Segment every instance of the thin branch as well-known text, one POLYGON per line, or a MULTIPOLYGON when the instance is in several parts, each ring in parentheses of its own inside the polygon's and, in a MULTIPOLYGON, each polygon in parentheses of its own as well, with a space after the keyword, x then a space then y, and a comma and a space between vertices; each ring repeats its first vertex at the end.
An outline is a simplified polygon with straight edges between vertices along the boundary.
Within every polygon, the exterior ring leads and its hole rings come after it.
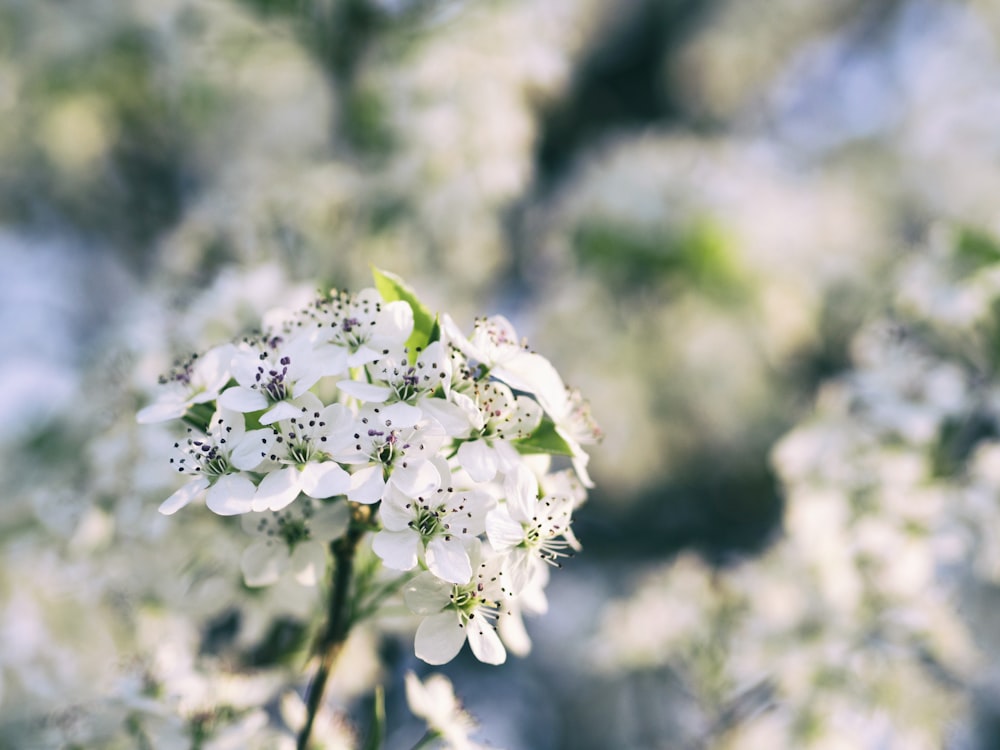
POLYGON ((350 605, 349 593, 353 576, 354 560, 359 542, 368 529, 371 511, 369 506, 355 504, 352 510, 353 514, 351 527, 345 535, 330 544, 334 562, 326 626, 318 645, 320 660, 315 674, 308 688, 306 704, 307 713, 305 723, 298 737, 297 750, 307 750, 313 725, 323 698, 327 681, 346 640, 354 620, 350 605))

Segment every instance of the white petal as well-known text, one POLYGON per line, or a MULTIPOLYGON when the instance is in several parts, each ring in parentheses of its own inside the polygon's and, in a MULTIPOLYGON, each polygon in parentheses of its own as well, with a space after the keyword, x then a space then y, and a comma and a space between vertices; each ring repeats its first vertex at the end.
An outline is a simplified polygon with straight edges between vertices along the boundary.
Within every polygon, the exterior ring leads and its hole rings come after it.
POLYGON ((519 595, 530 584, 537 570, 534 563, 538 558, 534 556, 532 552, 523 548, 513 548, 507 552, 507 562, 504 567, 509 583, 510 590, 519 595))
POLYGON ((493 443, 494 454, 497 464, 498 470, 506 474, 512 472, 519 466, 523 464, 524 459, 514 446, 508 440, 498 440, 493 443))
POLYGON ((582 453, 573 456, 572 462, 580 481, 584 487, 591 488, 595 486, 589 474, 587 467, 589 460, 589 455, 582 453))
POLYGON ((348 355, 347 363, 350 368, 358 367, 375 361, 379 359, 381 355, 380 351, 363 344, 353 352, 348 355))
POLYGON ((315 503, 316 508, 312 517, 309 522, 310 533, 314 539, 322 541, 329 541, 341 536, 347 529, 349 525, 351 512, 347 502, 336 502, 332 503, 315 503))
POLYGON ((387 406, 379 408, 378 418, 382 420, 384 424, 390 426, 394 429, 401 429, 414 426, 423 418, 423 414, 419 408, 402 402, 397 402, 387 406))
POLYGON ((270 585, 278 581, 290 564, 290 560, 285 542, 271 542, 261 539, 251 544, 244 552, 241 558, 241 568, 247 585, 253 587, 270 585))
POLYGON ((256 488, 248 477, 238 474, 231 474, 220 478, 208 489, 206 503, 209 509, 217 514, 226 516, 246 513, 252 510, 256 488))
POLYGON ((292 552, 290 564, 296 581, 305 586, 315 586, 325 573, 327 561, 326 549, 323 545, 315 541, 300 542, 292 552))
POLYGON ((220 394, 218 401, 220 407, 244 413, 254 412, 267 408, 268 404, 267 398, 259 392, 243 386, 238 386, 227 389, 220 394))
POLYGON ((476 613, 468 622, 465 628, 471 649, 478 660, 485 663, 496 665, 506 662, 506 651, 492 624, 480 613, 476 613))
POLYGON ((497 624, 501 639, 508 649, 518 656, 525 656, 530 653, 532 644, 524 624, 524 620, 519 611, 515 611, 501 616, 497 624))
POLYGON ((175 394, 171 394, 171 399, 161 399, 139 410, 135 418, 139 424, 150 424, 182 417, 188 408, 186 402, 175 394))
POLYGON ((366 504, 377 502, 382 496, 385 489, 385 482, 383 476, 383 469, 381 463, 361 469, 350 476, 350 483, 347 495, 349 500, 366 504))
POLYGON ((533 472, 521 463, 505 477, 504 486, 508 510, 512 518, 518 521, 529 522, 536 514, 538 502, 538 482, 533 472))
POLYGON ((383 561, 387 567, 397 570, 412 570, 417 564, 418 558, 419 534, 411 529, 400 531, 393 531, 383 530, 374 535, 372 542, 372 549, 383 561))
POLYGON ((235 467, 241 470, 248 471, 255 469, 271 451, 275 436, 274 432, 270 429, 259 429, 247 432, 231 450, 230 463, 235 467))
POLYGON ((374 343, 400 343, 405 342, 413 331, 414 323, 413 311, 409 303, 402 300, 398 300, 383 305, 380 311, 376 316, 375 334, 372 338, 374 343))
POLYGON ((322 376, 335 376, 344 373, 347 369, 347 363, 348 353, 346 349, 342 347, 333 345, 318 346, 313 352, 311 359, 311 364, 320 372, 322 376))
POLYGON ((425 572, 418 575, 404 587, 403 594, 406 605, 416 614, 426 615, 440 612, 450 603, 453 586, 439 579, 429 572, 425 572))
POLYGON ((491 545, 498 551, 509 549, 524 541, 524 531, 521 523, 512 519, 507 506, 501 506, 487 513, 486 520, 486 532, 491 545))
POLYGON ((535 394, 542 406, 556 419, 564 415, 568 407, 568 401, 566 387, 552 364, 542 355, 520 349, 517 354, 505 360, 502 365, 494 369, 491 373, 515 389, 535 394))
POLYGON ((253 510, 257 511, 270 510, 280 510, 294 501, 300 492, 298 468, 287 467, 278 471, 273 472, 264 477, 257 489, 253 504, 253 510))
POLYGON ((389 486, 384 494, 379 512, 384 528, 390 531, 401 531, 408 528, 410 523, 415 520, 416 516, 414 504, 410 498, 403 495, 397 490, 389 486))
POLYGON ((161 514, 166 515, 171 515, 187 505, 209 486, 209 481, 203 477, 198 477, 193 479, 176 491, 161 504, 158 509, 161 514))
POLYGON ((390 388, 361 382, 352 380, 342 380, 337 383, 338 388, 343 392, 366 403, 383 403, 391 396, 392 392, 390 388))
POLYGON ((444 612, 424 619, 418 627, 415 638, 415 655, 427 663, 434 665, 441 665, 451 661, 460 651, 466 637, 465 631, 460 625, 457 613, 451 612, 444 612))
POLYGON ((493 448, 482 439, 469 442, 462 443, 458 450, 457 455, 458 462, 474 481, 481 482, 492 480, 497 471, 497 459, 493 448))
POLYGON ((467 412, 456 404, 443 398, 426 397, 419 400, 417 404, 424 416, 432 418, 442 426, 448 436, 453 437, 462 437, 467 436, 472 425, 467 412))
POLYGON ((230 378, 231 367, 238 350, 231 344, 224 344, 211 349, 198 359, 195 368, 195 376, 200 384, 214 397, 230 378))
POLYGON ((272 424, 279 421, 299 416, 301 413, 302 407, 287 401, 282 401, 277 403, 262 415, 259 420, 262 425, 272 424))
MULTIPOLYGON (((250 386, 256 382, 256 378, 260 364, 260 351, 247 347, 237 351, 232 360, 231 365, 231 372, 234 379, 248 390, 250 386)), ((248 346, 244 344, 243 347, 248 346)))
POLYGON ((462 541, 456 537, 445 538, 438 537, 431 540, 427 547, 425 554, 425 560, 430 571, 443 580, 457 584, 464 584, 469 582, 472 576, 472 570, 468 554, 462 541))
POLYGON ((318 499, 327 498, 343 494, 348 490, 351 479, 350 475, 338 464, 332 461, 308 463, 301 469, 300 478, 300 485, 304 493, 313 498, 318 499))
POLYGON ((400 490, 405 496, 416 497, 431 493, 438 488, 440 481, 440 475, 434 464, 428 461, 419 459, 415 461, 404 461, 404 465, 394 466, 388 482, 400 490))

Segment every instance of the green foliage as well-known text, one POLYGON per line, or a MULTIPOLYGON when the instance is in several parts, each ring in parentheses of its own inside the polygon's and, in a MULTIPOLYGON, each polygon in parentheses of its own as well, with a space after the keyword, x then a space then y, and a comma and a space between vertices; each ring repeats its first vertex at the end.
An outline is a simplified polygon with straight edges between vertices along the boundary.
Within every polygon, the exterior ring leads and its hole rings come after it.
POLYGON ((373 265, 372 270, 375 286, 384 299, 388 302, 401 300, 407 302, 413 311, 414 321, 414 329, 406 344, 412 352, 421 349, 439 338, 440 332, 436 317, 419 299, 414 291, 397 275, 377 269, 373 265))
POLYGON ((966 226, 959 229, 956 237, 954 250, 957 269, 962 276, 970 275, 986 267, 1000 262, 1000 243, 995 236, 976 228, 966 226))
POLYGON ((517 450, 523 454, 536 454, 541 453, 553 455, 572 456, 572 451, 569 445, 559 434, 556 430, 555 424, 549 419, 545 417, 533 434, 523 439, 512 441, 517 450))
POLYGON ((381 685, 377 685, 375 689, 372 706, 372 713, 369 733, 364 746, 365 750, 381 750, 384 741, 386 724, 385 703, 384 691, 381 685))
POLYGON ((731 243, 716 223, 702 218, 676 230, 661 228, 644 228, 600 220, 585 222, 575 233, 574 242, 580 261, 608 280, 625 289, 640 287, 666 280, 692 287, 704 293, 728 300, 739 301, 745 297, 745 283, 731 248, 731 243))

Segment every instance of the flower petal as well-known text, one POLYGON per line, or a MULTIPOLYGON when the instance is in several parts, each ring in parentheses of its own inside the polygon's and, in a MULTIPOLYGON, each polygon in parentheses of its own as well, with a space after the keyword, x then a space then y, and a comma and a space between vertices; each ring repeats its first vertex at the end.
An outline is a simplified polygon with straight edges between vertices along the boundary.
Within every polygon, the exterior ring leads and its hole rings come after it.
POLYGON ((425 554, 425 560, 430 571, 443 580, 457 584, 464 584, 469 582, 472 576, 472 570, 468 554, 461 540, 453 537, 436 537, 428 544, 425 554))
POLYGON ((424 416, 432 418, 442 426, 448 436, 453 437, 462 437, 467 436, 472 425, 466 410, 446 399, 431 397, 425 397, 418 400, 417 405, 421 410, 424 416))
POLYGON ((290 560, 286 545, 282 542, 277 542, 261 539, 251 544, 244 552, 241 558, 241 567, 246 585, 253 587, 270 585, 278 581, 283 573, 289 568, 290 560))
POLYGON ((203 477, 198 477, 193 479, 176 491, 159 506, 158 511, 164 515, 171 515, 187 505, 209 486, 209 480, 203 477))
POLYGON ((260 417, 260 424, 265 425, 272 424, 281 420, 289 419, 300 415, 302 407, 286 401, 282 401, 275 404, 260 417))
POLYGON ((538 482, 533 472, 521 463, 505 477, 504 486, 508 510, 512 519, 528 523, 536 514, 538 502, 538 482))
POLYGON ((416 497, 428 494, 437 489, 440 483, 440 475, 435 465, 428 461, 419 459, 414 461, 404 461, 402 465, 394 467, 389 479, 389 483, 400 490, 403 494, 409 497, 416 497))
POLYGON ((510 549, 523 541, 525 536, 522 524, 511 517, 508 506, 502 505, 486 514, 486 532, 491 545, 498 551, 510 549))
POLYGON ((250 471, 259 466, 266 456, 271 452, 271 448, 274 442, 275 434, 272 429, 258 429, 246 433, 233 448, 230 454, 230 463, 235 467, 244 471, 250 471))
POLYGON ((516 609, 500 617, 497 626, 502 641, 511 652, 518 656, 525 656, 530 653, 532 645, 530 637, 527 632, 521 612, 516 609))
POLYGON ((416 567, 418 559, 419 534, 410 529, 400 531, 381 530, 372 538, 372 549, 383 561, 386 566, 395 570, 410 570, 416 567))
POLYGON ((236 515, 252 511, 256 488, 250 480, 245 475, 231 474, 220 478, 208 489, 206 503, 209 509, 215 513, 223 516, 236 515))
POLYGON ((341 536, 349 528, 351 512, 347 502, 335 502, 333 503, 314 503, 315 509, 312 517, 309 521, 309 527, 312 538, 321 541, 329 541, 341 536))
POLYGON ((325 573, 327 560, 325 546, 315 540, 298 543, 291 555, 290 564, 296 581, 305 586, 315 586, 325 573))
POLYGON ((139 410, 135 418, 139 424, 150 424, 182 417, 186 411, 187 405, 183 398, 171 393, 172 398, 159 400, 139 410))
POLYGON ((450 603, 453 586, 439 579, 431 573, 425 572, 418 575, 404 587, 403 594, 405 603, 415 614, 422 615, 434 614, 441 611, 450 603))
POLYGON ((458 449, 457 456, 458 462, 474 481, 481 482, 492 480, 497 471, 497 460, 494 450, 482 439, 463 443, 458 449))
POLYGON ((238 386, 227 389, 220 394, 218 401, 220 407, 243 413, 258 411, 267 408, 268 404, 266 397, 259 392, 243 386, 238 386))
POLYGON ((300 486, 305 494, 316 499, 321 499, 343 494, 348 490, 352 478, 338 463, 331 461, 308 463, 300 470, 300 486))
POLYGON ((349 500, 366 504, 370 504, 380 500, 385 489, 385 484, 381 463, 361 469, 350 476, 350 483, 347 495, 349 500))
POLYGON ((506 651, 494 627, 482 613, 474 613, 470 618, 465 628, 471 649, 478 660, 485 663, 496 665, 506 662, 506 651))
POLYGON ((254 511, 273 510, 280 510, 294 501, 300 492, 298 468, 287 467, 278 471, 271 473, 264 477, 257 489, 252 507, 254 511))
POLYGON ((433 665, 441 665, 451 661, 460 651, 466 637, 465 630, 461 627, 457 614, 449 611, 425 618, 417 628, 414 645, 416 656, 426 662, 433 665))
POLYGON ((401 531, 408 528, 410 524, 416 517, 414 505, 410 498, 403 495, 397 490, 390 486, 386 490, 379 510, 379 514, 384 528, 390 531, 401 531))
POLYGON ((391 396, 392 392, 390 388, 361 382, 352 380, 342 380, 337 383, 339 389, 343 392, 363 402, 370 403, 383 403, 391 396))

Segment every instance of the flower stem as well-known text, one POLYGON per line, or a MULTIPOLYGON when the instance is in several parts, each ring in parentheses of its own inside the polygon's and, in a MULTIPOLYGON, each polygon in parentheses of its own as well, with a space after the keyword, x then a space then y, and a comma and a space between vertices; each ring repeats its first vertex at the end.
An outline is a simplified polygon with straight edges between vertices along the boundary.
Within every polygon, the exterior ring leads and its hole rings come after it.
POLYGON ((352 504, 352 523, 346 535, 330 543, 334 561, 326 625, 318 644, 319 664, 307 691, 306 707, 307 711, 305 723, 298 736, 297 750, 306 750, 316 716, 320 707, 328 678, 348 636, 353 622, 349 593, 353 576, 354 558, 359 542, 367 530, 371 512, 370 506, 352 504))
POLYGON ((413 747, 411 750, 422 750, 431 746, 431 744, 441 736, 439 732, 432 730, 428 730, 413 747))

